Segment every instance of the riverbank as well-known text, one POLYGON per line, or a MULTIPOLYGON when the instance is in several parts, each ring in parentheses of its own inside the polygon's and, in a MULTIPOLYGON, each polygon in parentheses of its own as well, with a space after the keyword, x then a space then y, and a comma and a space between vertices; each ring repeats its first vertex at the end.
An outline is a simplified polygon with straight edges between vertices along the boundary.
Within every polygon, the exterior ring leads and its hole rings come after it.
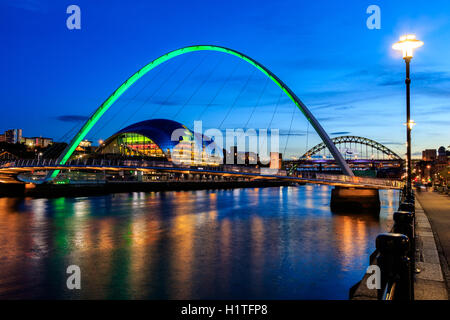
POLYGON ((280 181, 260 180, 262 181, 212 181, 208 182, 202 181, 166 181, 144 182, 116 182, 96 183, 74 184, 50 184, 34 185, 27 187, 23 184, 0 184, 0 197, 15 197, 19 196, 42 197, 49 198, 67 196, 82 196, 101 195, 113 193, 132 192, 184 191, 191 190, 220 189, 249 188, 288 186, 293 184, 291 182, 280 181))
POLYGON ((415 238, 416 249, 415 264, 416 268, 419 272, 415 274, 414 289, 414 300, 448 300, 448 295, 446 285, 444 280, 437 247, 439 241, 437 237, 434 233, 429 221, 429 218, 422 207, 419 193, 415 193, 418 200, 415 205, 415 217, 416 223, 415 228, 416 240, 415 238))
MULTIPOLYGON (((431 192, 416 192, 415 215, 415 243, 416 247, 415 258, 415 265, 418 272, 414 276, 414 300, 448 300, 449 296, 448 286, 449 282, 449 269, 448 260, 450 252, 449 230, 450 226, 450 198, 431 192)), ((371 274, 366 273, 361 281, 350 289, 350 299, 355 300, 377 300, 377 289, 368 289, 367 284, 371 274)), ((378 253, 376 250, 370 257, 369 261, 369 265, 378 265, 377 259, 378 253)))
POLYGON ((358 280, 368 255, 374 248, 373 238, 385 229, 386 218, 396 205, 397 191, 391 190, 379 194, 384 204, 379 216, 352 214, 333 214, 327 204, 331 195, 331 186, 309 184, 296 187, 242 188, 219 190, 117 193, 103 196, 44 198, 0 198, 0 284, 0 299, 260 299, 333 299, 346 299, 348 288, 358 280), (70 264, 79 266, 82 274, 82 286, 80 290, 67 290, 67 268, 70 264), (318 231, 322 236, 317 240, 318 231))
MULTIPOLYGON (((424 215, 427 219, 428 225, 428 230, 424 230, 425 234, 423 236, 424 240, 423 247, 435 246, 435 254, 429 262, 434 264, 434 269, 441 269, 443 272, 435 271, 434 281, 440 282, 437 287, 442 287, 443 292, 446 288, 447 298, 450 296, 450 264, 449 266, 450 258, 450 199, 447 195, 443 195, 432 191, 424 191, 420 192, 416 192, 416 197, 424 211, 424 215), (426 241, 426 236, 433 239, 432 243, 426 241)), ((418 267, 425 271, 433 272, 433 265, 425 264, 418 267)), ((445 296, 445 292, 440 295, 445 296)))

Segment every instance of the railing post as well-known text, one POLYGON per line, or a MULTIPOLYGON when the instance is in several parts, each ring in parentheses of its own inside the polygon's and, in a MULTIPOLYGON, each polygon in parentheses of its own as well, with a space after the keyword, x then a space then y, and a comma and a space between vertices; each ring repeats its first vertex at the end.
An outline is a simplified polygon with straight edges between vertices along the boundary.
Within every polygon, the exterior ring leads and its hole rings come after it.
POLYGON ((385 233, 377 236, 376 241, 376 247, 380 254, 377 259, 377 263, 381 271, 381 278, 382 288, 379 292, 378 299, 383 299, 384 288, 395 284, 395 291, 394 295, 395 299, 408 300, 413 300, 412 291, 410 259, 406 256, 409 249, 409 240, 406 235, 397 233, 385 233))
MULTIPOLYGON (((411 284, 414 280, 413 276, 415 268, 415 228, 414 215, 412 212, 402 211, 398 211, 394 213, 394 220, 395 224, 394 225, 393 232, 398 233, 404 234, 409 238, 410 242, 409 250, 408 251, 408 255, 410 259, 410 266, 411 270, 410 274, 411 278, 411 284)), ((414 286, 411 286, 411 291, 414 295, 414 286)))
POLYGON ((414 205, 415 201, 415 197, 413 193, 409 194, 407 194, 405 198, 405 201, 408 202, 413 203, 414 205))
POLYGON ((412 212, 406 211, 396 211, 393 216, 394 222, 394 226, 393 231, 396 233, 400 233, 406 235, 411 241, 414 237, 414 215, 412 212))
POLYGON ((412 202, 405 202, 407 201, 403 202, 399 205, 399 211, 405 211, 410 212, 414 214, 415 214, 415 204, 412 202))

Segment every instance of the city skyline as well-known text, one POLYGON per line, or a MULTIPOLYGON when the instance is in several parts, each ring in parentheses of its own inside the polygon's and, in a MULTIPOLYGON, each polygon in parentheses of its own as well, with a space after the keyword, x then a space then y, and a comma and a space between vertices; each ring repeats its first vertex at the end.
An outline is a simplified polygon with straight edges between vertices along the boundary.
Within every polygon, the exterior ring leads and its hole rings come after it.
POLYGON ((162 314, 168 319, 200 318, 231 319, 235 318, 284 319, 310 305, 316 314, 319 306, 316 301, 358 301, 419 301, 426 300, 447 301, 450 296, 450 88, 450 63, 444 54, 450 51, 450 1, 335 0, 229 1, 193 0, 78 0, 74 2, 47 0, 0 0, 0 35, 2 46, 0 92, 0 300, 143 300, 147 312, 162 314))
MULTIPOLYGON (((173 49, 187 45, 205 43, 224 45, 245 53, 267 66, 286 82, 310 109, 331 136, 350 134, 374 139, 404 156, 404 65, 399 54, 390 48, 402 33, 414 32, 426 45, 419 49, 412 62, 412 117, 418 124, 413 131, 413 158, 421 157, 421 150, 448 146, 449 135, 446 129, 450 120, 447 103, 450 64, 439 57, 440 53, 448 49, 450 34, 444 8, 450 6, 442 1, 432 8, 426 7, 417 2, 407 7, 383 1, 377 3, 381 9, 381 30, 369 30, 364 23, 369 15, 364 12, 370 2, 353 1, 352 5, 336 3, 325 5, 285 2, 276 5, 264 4, 253 6, 249 3, 240 4, 241 10, 236 11, 237 2, 224 4, 195 2, 189 5, 177 1, 156 7, 140 2, 131 7, 120 4, 79 2, 83 17, 81 30, 69 31, 65 25, 65 5, 51 6, 45 1, 6 1, 1 4, 4 24, 2 35, 9 46, 3 61, 7 76, 2 81, 4 117, 0 120, 2 130, 21 128, 30 136, 50 136, 56 140, 78 121, 85 119, 130 75, 151 60, 173 49), (188 7, 192 13, 188 18, 182 14, 188 7), (345 6, 348 14, 336 14, 345 6), (105 50, 88 50, 101 47, 105 50), (7 31, 14 30, 14 37, 7 31), (208 29, 202 28, 208 22, 208 29)), ((305 121, 296 129, 305 131, 305 121)), ((186 89, 181 95, 188 95, 190 91, 186 89)))

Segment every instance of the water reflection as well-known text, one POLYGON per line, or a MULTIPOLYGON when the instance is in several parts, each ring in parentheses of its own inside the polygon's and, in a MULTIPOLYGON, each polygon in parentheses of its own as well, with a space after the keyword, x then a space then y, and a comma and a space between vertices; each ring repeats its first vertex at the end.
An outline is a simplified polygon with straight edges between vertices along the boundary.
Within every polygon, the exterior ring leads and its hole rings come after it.
POLYGON ((390 228, 397 197, 394 191, 381 191, 382 207, 379 216, 360 214, 331 214, 329 207, 331 187, 307 185, 298 187, 265 188, 179 192, 118 194, 96 197, 46 199, 30 199, 0 198, 0 298, 123 299, 254 298, 277 299, 345 299, 350 286, 360 279, 373 249, 376 235, 390 228), (70 291, 65 288, 67 265, 78 264, 82 271, 82 290, 70 291))

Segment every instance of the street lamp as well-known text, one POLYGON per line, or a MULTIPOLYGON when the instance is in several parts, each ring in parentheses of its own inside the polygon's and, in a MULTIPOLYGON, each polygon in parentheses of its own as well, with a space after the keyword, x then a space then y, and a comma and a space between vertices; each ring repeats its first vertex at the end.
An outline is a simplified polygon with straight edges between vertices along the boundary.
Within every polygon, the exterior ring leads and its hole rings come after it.
POLYGON ((392 49, 402 51, 403 55, 406 65, 406 78, 405 82, 406 86, 406 113, 407 121, 406 119, 407 137, 407 193, 411 194, 412 187, 411 174, 411 131, 413 124, 410 119, 410 82, 411 84, 410 75, 410 62, 413 57, 413 53, 414 49, 421 47, 424 43, 421 41, 417 40, 415 35, 410 34, 410 35, 401 36, 399 41, 393 44, 392 49))

